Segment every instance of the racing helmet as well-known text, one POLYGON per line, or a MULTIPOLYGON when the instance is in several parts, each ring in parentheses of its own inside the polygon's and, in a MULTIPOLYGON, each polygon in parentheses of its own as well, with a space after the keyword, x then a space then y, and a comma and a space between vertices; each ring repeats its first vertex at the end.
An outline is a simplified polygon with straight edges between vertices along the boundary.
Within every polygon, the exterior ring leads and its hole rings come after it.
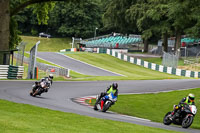
POLYGON ((118 88, 118 84, 117 83, 113 83, 112 85, 113 89, 117 89, 118 88))
POLYGON ((188 95, 188 96, 190 100, 194 100, 195 99, 195 95, 191 93, 188 95))
POLYGON ((53 74, 50 74, 49 77, 51 79, 53 79, 53 74))

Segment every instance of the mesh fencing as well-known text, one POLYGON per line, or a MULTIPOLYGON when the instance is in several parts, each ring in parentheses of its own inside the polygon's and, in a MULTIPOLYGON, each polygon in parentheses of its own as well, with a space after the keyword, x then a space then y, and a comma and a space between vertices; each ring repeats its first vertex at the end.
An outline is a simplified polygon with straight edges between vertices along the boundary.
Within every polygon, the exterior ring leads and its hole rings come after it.
POLYGON ((28 77, 26 78, 31 79, 35 79, 36 78, 35 75, 35 69, 36 63, 37 53, 37 49, 40 42, 39 40, 31 49, 30 52, 29 64, 28 71, 28 77))
POLYGON ((16 59, 17 57, 16 66, 23 66, 23 64, 24 52, 26 43, 25 42, 21 42, 19 46, 18 47, 18 53, 16 59))
POLYGON ((68 71, 69 73, 68 69, 61 68, 54 66, 53 66, 46 64, 37 62, 36 65, 37 68, 38 66, 38 69, 45 71, 48 76, 50 73, 55 75, 58 76, 62 76, 69 77, 68 71))
MULTIPOLYGON (((64 68, 62 68, 55 66, 50 65, 42 63, 36 62, 36 67, 38 67, 38 69, 43 71, 46 72, 46 75, 49 75, 50 73, 55 75, 56 76, 62 76, 69 77, 69 70, 64 68)), ((30 59, 26 57, 23 58, 25 59, 23 59, 25 63, 29 63, 29 61, 30 59)), ((15 53, 14 56, 17 60, 18 60, 17 56, 18 58, 18 53, 15 53)))
POLYGON ((178 64, 179 56, 179 54, 175 54, 169 53, 164 52, 163 55, 162 64, 163 66, 177 68, 178 64))

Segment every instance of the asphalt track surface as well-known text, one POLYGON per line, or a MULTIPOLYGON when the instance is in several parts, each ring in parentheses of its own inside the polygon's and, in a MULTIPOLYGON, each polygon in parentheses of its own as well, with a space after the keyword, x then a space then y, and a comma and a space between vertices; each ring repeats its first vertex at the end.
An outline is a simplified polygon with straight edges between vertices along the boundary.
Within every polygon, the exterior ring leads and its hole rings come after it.
POLYGON ((122 75, 112 72, 99 68, 95 67, 91 65, 74 59, 69 57, 68 56, 53 52, 38 52, 36 56, 40 58, 56 64, 61 66, 65 68, 67 68, 82 74, 96 76, 122 76, 122 75))
MULTIPOLYGON (((158 123, 132 117, 120 115, 115 113, 110 112, 102 113, 104 112, 95 111, 91 108, 76 103, 71 100, 75 98, 87 96, 92 96, 98 94, 106 89, 106 87, 112 83, 112 81, 78 81, 54 82, 48 93, 45 93, 37 97, 33 97, 29 96, 29 92, 30 92, 33 81, 10 81, 6 80, 4 81, 0 80, 0 99, 3 99, 19 103, 23 103, 28 104, 39 106, 44 108, 48 108, 53 110, 57 110, 65 112, 69 112, 78 114, 105 119, 120 121, 137 124, 147 126, 154 127, 171 130, 186 132, 195 133, 199 133, 200 130, 190 129, 192 128, 184 129, 179 126, 168 126, 161 124, 163 123, 158 123)), ((119 85, 119 94, 128 93, 142 93, 166 91, 177 90, 192 88, 196 88, 200 86, 200 80, 194 79, 194 80, 191 79, 187 80, 154 80, 132 81, 117 81, 119 85)), ((152 101, 147 101, 150 102, 152 101)))

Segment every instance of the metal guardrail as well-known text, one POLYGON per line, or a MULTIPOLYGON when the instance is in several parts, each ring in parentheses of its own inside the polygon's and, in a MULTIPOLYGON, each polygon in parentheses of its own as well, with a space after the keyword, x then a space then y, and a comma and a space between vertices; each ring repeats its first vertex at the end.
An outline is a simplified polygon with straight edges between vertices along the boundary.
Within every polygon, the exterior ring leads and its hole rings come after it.
POLYGON ((8 73, 8 71, 9 67, 8 69, 9 65, 0 65, 0 79, 7 79, 8 73))
POLYGON ((0 65, 0 79, 22 79, 24 72, 24 67, 23 66, 19 66, 5 65, 0 65))
POLYGON ((37 68, 38 66, 38 69, 45 71, 47 73, 51 73, 57 76, 62 76, 69 77, 69 70, 67 69, 61 68, 54 66, 42 63, 37 62, 36 65, 37 68))

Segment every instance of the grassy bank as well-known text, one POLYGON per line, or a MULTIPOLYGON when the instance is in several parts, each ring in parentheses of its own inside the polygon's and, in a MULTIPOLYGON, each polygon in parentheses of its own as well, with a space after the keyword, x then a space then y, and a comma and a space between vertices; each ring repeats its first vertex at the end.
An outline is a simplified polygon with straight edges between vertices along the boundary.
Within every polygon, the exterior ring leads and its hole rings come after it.
POLYGON ((110 76, 104 77, 96 77, 96 79, 100 79, 120 80, 136 80, 159 79, 176 79, 187 78, 185 77, 177 76, 159 72, 145 68, 144 67, 135 65, 125 61, 119 59, 106 54, 102 54, 90 53, 77 52, 72 54, 70 53, 66 54, 66 55, 71 57, 82 61, 107 70, 118 73, 123 75, 125 76, 120 76, 114 77, 110 76))
POLYGON ((171 133, 174 131, 171 131, 155 128, 120 122, 108 120, 94 118, 70 113, 66 113, 58 111, 54 111, 33 106, 24 104, 20 104, 9 102, 4 100, 0 100, 0 132, 3 133, 45 133, 43 132, 50 133, 94 133, 111 132, 116 131, 120 133, 132 133, 133 131, 136 133, 146 132, 151 133, 171 133))
MULTIPOLYGON (((92 76, 80 74, 71 70, 70 71, 70 78, 57 77, 53 80, 86 80, 84 81, 93 80, 139 80, 158 79, 177 79, 184 78, 186 77, 182 77, 168 74, 164 73, 161 73, 157 71, 155 71, 139 66, 123 61, 108 55, 104 54, 87 53, 81 52, 67 52, 67 55, 74 58, 81 60, 88 63, 105 69, 108 70, 124 75, 125 76, 92 76)), ((37 61, 43 63, 55 66, 58 66, 47 61, 41 59, 37 59, 37 61)), ((42 77, 43 77, 47 74, 45 73, 47 72, 39 71, 39 78, 42 77)), ((28 69, 26 63, 25 66, 25 73, 27 73, 28 69)), ((25 57, 29 57, 29 54, 25 53, 25 57)))
MULTIPOLYGON (((200 88, 196 88, 198 89, 194 89, 179 91, 175 91, 164 93, 148 94, 144 94, 124 95, 119 95, 118 100, 115 105, 110 108, 110 110, 118 113, 123 114, 129 115, 152 120, 152 121, 161 122, 163 121, 163 118, 166 113, 173 110, 173 105, 178 104, 182 98, 186 96, 190 93, 194 93, 196 97, 196 103, 195 103, 198 109, 197 114, 194 119, 194 121, 191 127, 200 129, 199 120, 200 122, 200 116, 198 111, 200 111, 200 101, 199 103, 200 95, 200 88)), ((93 98, 92 103, 93 105, 95 101, 93 98)))
POLYGON ((22 41, 27 43, 26 48, 25 46, 25 51, 30 51, 31 48, 39 41, 40 41, 39 48, 38 46, 38 51, 44 51, 48 52, 49 51, 53 52, 57 52, 62 49, 67 49, 71 48, 71 38, 42 38, 38 37, 26 36, 20 36, 22 39, 22 41))

